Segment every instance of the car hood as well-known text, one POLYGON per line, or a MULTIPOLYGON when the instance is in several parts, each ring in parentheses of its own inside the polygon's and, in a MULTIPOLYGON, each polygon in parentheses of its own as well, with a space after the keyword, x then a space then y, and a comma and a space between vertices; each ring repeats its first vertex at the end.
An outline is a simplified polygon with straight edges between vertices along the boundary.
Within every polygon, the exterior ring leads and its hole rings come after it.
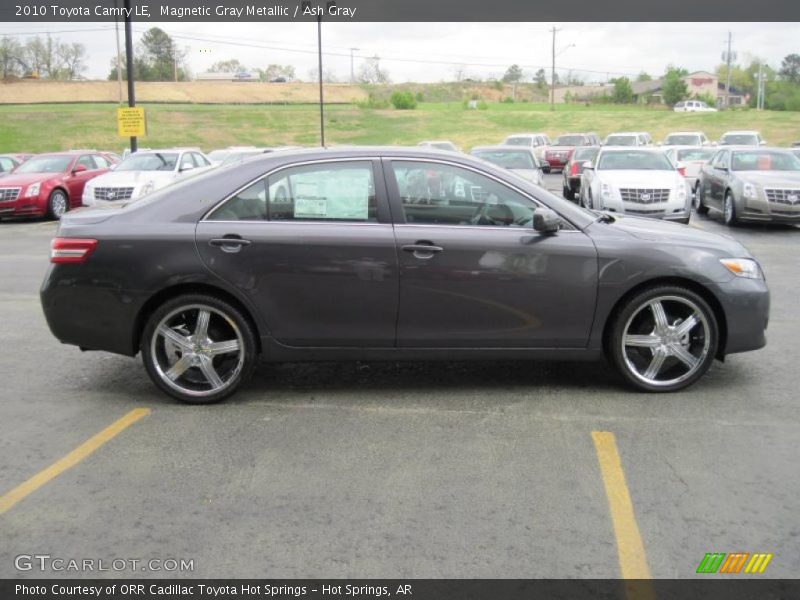
POLYGON ((122 187, 135 187, 139 185, 143 185, 150 181, 167 181, 175 178, 175 172, 153 171, 123 171, 119 172, 113 171, 92 179, 92 186, 97 187, 107 186, 122 187))
POLYGON ((43 182, 50 179, 61 179, 66 174, 62 173, 23 173, 19 174, 11 173, 4 177, 2 184, 4 187, 15 186, 24 186, 39 182, 43 182))
POLYGON ((601 182, 610 184, 617 187, 639 187, 646 188, 659 186, 672 187, 676 185, 679 180, 679 174, 675 171, 643 170, 599 170, 596 176, 601 182))
POLYGON ((739 242, 732 237, 698 229, 685 225, 659 220, 639 217, 614 215, 615 221, 610 225, 616 229, 621 230, 637 238, 660 244, 666 244, 683 246, 708 247, 719 250, 733 257, 743 258, 752 256, 750 252, 739 242))
POLYGON ((800 172, 786 171, 737 171, 735 173, 738 178, 744 181, 755 183, 759 185, 783 185, 800 186, 800 172))

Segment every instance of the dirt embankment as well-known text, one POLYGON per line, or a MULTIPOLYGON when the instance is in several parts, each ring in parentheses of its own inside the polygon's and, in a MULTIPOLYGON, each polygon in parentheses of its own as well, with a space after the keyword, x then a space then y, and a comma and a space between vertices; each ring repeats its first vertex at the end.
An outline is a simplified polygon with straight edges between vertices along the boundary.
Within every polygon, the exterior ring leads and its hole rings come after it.
MULTIPOLYGON (((186 82, 136 82, 136 98, 138 102, 192 103, 207 104, 251 104, 314 103, 318 101, 319 87, 313 83, 212 82, 202 81, 186 82)), ((118 102, 120 98, 118 83, 114 81, 31 81, 27 80, 10 83, 0 83, 0 104, 17 104, 95 102, 118 102)), ((349 103, 367 100, 367 94, 361 87, 345 84, 324 84, 325 103, 349 103)), ((127 87, 123 81, 122 100, 127 103, 127 87)))

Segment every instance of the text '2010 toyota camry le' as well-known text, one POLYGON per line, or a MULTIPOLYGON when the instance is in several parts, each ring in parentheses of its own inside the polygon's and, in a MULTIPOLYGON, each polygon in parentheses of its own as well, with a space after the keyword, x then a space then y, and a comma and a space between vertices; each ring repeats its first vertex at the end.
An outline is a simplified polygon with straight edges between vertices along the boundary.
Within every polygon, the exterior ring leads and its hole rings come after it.
POLYGON ((764 347, 770 295, 757 259, 735 240, 673 223, 611 215, 580 208, 499 167, 465 156, 419 148, 338 148, 275 153, 203 174, 127 204, 118 203, 65 215, 52 245, 50 267, 41 290, 42 305, 52 333, 63 343, 134 356, 141 350, 147 372, 159 389, 185 402, 208 403, 228 397, 248 378, 260 354, 266 361, 472 359, 599 359, 606 355, 629 385, 645 391, 675 391, 698 381, 715 358, 764 347))

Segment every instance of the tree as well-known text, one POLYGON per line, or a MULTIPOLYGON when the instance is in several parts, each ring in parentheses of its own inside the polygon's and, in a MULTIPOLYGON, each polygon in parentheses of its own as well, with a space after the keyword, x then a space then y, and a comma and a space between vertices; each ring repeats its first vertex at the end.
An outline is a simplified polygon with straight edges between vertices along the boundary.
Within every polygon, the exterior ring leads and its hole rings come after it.
POLYGON ((652 76, 647 73, 643 71, 639 73, 639 74, 636 78, 636 82, 641 82, 652 81, 652 76))
POLYGON ((782 61, 779 73, 782 78, 793 83, 800 83, 800 54, 788 54, 782 61))
POLYGON ((579 74, 575 73, 570 69, 567 74, 566 85, 571 86, 583 86, 585 82, 583 78, 579 74))
POLYGON ((86 67, 84 63, 86 56, 86 49, 84 45, 80 43, 73 43, 71 44, 61 44, 58 48, 58 55, 61 61, 61 74, 66 79, 74 79, 78 77, 86 67))
POLYGON ((676 67, 671 64, 667 65, 665 76, 671 72, 675 72, 681 77, 685 77, 689 75, 689 73, 687 69, 680 67, 676 67))
POLYGON ((243 64, 237 59, 227 59, 229 60, 219 61, 215 63, 209 68, 209 72, 222 73, 238 73, 247 70, 243 64))
MULTIPOLYGON (((332 71, 323 68, 323 83, 337 83, 338 79, 332 71)), ((319 71, 317 67, 308 70, 308 77, 309 81, 314 82, 319 81, 319 71)))
POLYGON ((621 77, 610 80, 614 86, 612 96, 613 102, 618 104, 629 103, 633 102, 633 91, 630 80, 626 77, 621 77))
POLYGON ((158 27, 153 27, 144 33, 138 47, 137 57, 141 62, 142 78, 152 81, 169 81, 174 80, 176 71, 178 71, 178 80, 185 80, 185 75, 178 65, 185 59, 185 53, 179 51, 172 39, 168 34, 158 27))
POLYGON ((513 64, 508 68, 503 76, 502 81, 508 83, 515 83, 520 81, 523 77, 523 72, 521 68, 518 64, 513 64))
POLYGON ((688 96, 688 87, 681 74, 681 69, 672 69, 665 75, 662 87, 662 96, 664 101, 668 106, 672 106, 678 102, 684 99, 688 96))
POLYGON ((534 78, 535 84, 538 88, 543 89, 547 87, 548 83, 545 71, 542 67, 536 73, 534 78))
MULTIPOLYGON (((267 81, 271 81, 279 77, 282 77, 288 80, 296 79, 295 68, 291 65, 269 64, 267 68, 263 71, 259 70, 259 72, 262 76, 262 80, 267 81)), ((332 77, 332 73, 328 71, 323 70, 324 74, 329 77, 332 77)), ((316 77, 316 69, 314 72, 316 77)))
POLYGON ((24 47, 15 38, 3 37, 0 41, 0 71, 4 80, 24 75, 27 68, 24 59, 24 47))
POLYGON ((358 81, 362 83, 380 84, 387 83, 390 81, 388 72, 380 68, 380 57, 376 55, 365 60, 360 67, 357 77, 358 81))

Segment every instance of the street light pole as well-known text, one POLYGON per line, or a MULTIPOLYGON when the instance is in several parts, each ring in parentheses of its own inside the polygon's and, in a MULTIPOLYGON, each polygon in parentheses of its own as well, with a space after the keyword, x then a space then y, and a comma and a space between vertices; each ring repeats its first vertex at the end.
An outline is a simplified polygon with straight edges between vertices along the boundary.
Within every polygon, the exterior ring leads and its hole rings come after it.
POLYGON ((556 54, 555 50, 556 38, 556 33, 561 30, 554 27, 551 29, 552 35, 552 59, 551 82, 551 111, 555 111, 555 60, 556 54))
POLYGON ((321 15, 318 15, 317 19, 318 25, 318 59, 319 81, 319 96, 320 118, 320 128, 321 146, 325 148, 324 121, 324 108, 323 85, 323 70, 321 42, 321 15))
MULTIPOLYGON (((133 49, 131 25, 131 0, 124 0, 125 16, 125 34, 126 56, 127 81, 128 93, 128 107, 135 107, 134 73, 133 72, 133 49)), ((137 152, 138 145, 136 136, 130 136, 131 153, 137 152)))

